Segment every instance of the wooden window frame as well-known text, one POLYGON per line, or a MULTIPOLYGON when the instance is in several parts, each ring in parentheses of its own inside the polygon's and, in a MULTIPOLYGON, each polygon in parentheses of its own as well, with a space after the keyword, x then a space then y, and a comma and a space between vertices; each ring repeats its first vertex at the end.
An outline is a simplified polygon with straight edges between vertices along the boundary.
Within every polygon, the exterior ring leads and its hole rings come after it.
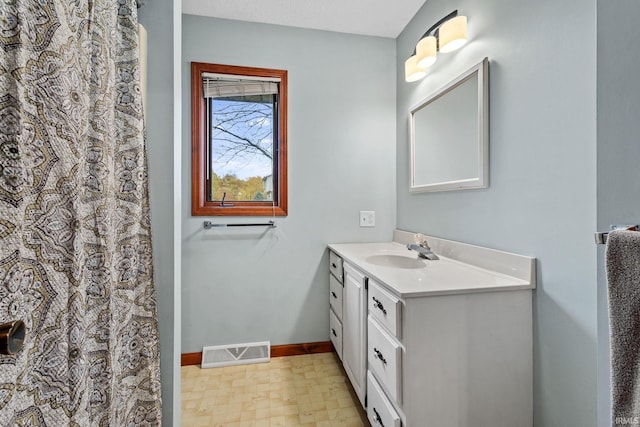
POLYGON ((287 71, 283 70, 193 62, 191 62, 192 150, 192 216, 286 216, 288 207, 287 158, 287 71), (218 201, 208 201, 206 196, 207 186, 206 170, 208 166, 206 131, 205 133, 206 109, 202 79, 202 73, 213 73, 271 78, 280 78, 278 118, 278 137, 274 144, 274 156, 277 160, 274 170, 274 181, 278 182, 274 201, 227 201, 234 206, 221 206, 218 201))

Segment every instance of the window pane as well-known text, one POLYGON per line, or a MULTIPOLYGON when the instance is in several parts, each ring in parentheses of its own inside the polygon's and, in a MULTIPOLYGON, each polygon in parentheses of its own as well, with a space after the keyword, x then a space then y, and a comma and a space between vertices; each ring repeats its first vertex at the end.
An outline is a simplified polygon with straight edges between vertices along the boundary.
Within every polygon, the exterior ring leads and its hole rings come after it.
POLYGON ((274 112, 277 98, 275 94, 236 96, 220 98, 209 98, 208 104, 210 115, 210 152, 209 161, 210 171, 209 200, 230 202, 237 201, 273 201, 275 196, 273 179, 277 158, 274 154, 274 135, 277 136, 276 122, 274 112))
POLYGON ((191 62, 192 159, 192 188, 191 213, 195 216, 284 216, 288 215, 287 108, 287 71, 284 70, 191 62))

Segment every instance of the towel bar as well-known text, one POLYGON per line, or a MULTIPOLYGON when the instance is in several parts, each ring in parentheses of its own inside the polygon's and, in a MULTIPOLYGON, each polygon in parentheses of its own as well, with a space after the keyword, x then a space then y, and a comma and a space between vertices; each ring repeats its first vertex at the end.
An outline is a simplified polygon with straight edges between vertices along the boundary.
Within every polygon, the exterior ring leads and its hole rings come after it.
POLYGON ((275 221, 271 220, 265 223, 243 223, 221 224, 216 224, 209 221, 204 221, 204 229, 210 229, 216 227, 255 227, 262 226, 271 227, 275 228, 276 226, 275 221))
MULTIPOLYGON (((611 231, 618 230, 640 231, 639 229, 639 225, 611 225, 611 231)), ((596 232, 594 236, 596 244, 606 244, 607 238, 609 232, 596 232)))

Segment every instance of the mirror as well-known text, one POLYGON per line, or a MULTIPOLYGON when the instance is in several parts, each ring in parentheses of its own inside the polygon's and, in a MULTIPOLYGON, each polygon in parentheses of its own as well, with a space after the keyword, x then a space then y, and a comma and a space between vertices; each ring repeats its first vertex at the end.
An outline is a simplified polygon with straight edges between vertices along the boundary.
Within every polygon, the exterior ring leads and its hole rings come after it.
POLYGON ((439 90, 410 109, 409 119, 410 125, 410 192, 420 192, 445 191, 478 188, 487 188, 488 182, 488 57, 484 60, 439 90))

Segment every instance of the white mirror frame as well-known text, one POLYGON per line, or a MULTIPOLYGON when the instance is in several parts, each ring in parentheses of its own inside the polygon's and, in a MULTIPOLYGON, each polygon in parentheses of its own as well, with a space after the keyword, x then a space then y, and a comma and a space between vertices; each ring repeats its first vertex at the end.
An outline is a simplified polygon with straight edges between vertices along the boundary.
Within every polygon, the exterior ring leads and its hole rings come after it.
POLYGON ((489 186, 489 103, 488 80, 488 57, 428 97, 421 101, 409 110, 410 158, 410 192, 430 192, 485 188, 489 186), (477 146, 477 152, 470 155, 477 156, 477 176, 458 180, 447 180, 422 183, 416 181, 416 166, 415 144, 416 140, 415 129, 415 115, 421 110, 454 90, 462 84, 477 75, 477 146))

